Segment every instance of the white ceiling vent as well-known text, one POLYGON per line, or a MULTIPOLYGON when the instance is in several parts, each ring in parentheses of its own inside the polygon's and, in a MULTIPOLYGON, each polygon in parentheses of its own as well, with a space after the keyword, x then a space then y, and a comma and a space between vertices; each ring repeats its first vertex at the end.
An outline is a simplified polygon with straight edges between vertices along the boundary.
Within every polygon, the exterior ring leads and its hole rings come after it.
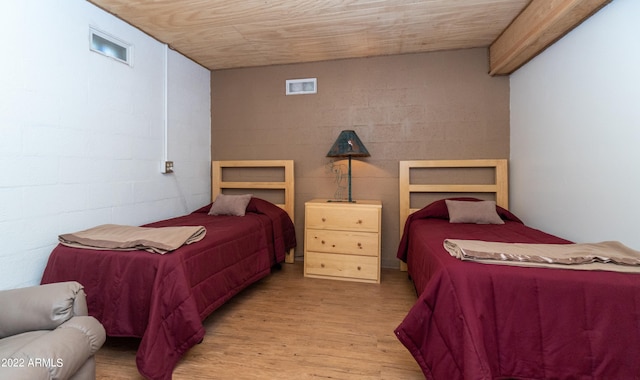
POLYGON ((286 95, 312 94, 317 93, 317 78, 307 78, 305 79, 296 79, 286 80, 286 95))

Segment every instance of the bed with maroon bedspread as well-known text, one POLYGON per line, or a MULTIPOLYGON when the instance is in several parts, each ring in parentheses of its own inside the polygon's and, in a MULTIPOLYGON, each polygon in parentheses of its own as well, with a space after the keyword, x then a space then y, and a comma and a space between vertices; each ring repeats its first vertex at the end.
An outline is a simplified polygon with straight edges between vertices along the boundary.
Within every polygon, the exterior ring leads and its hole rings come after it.
POLYGON ((207 229, 204 239, 163 255, 140 251, 89 250, 58 245, 51 254, 41 283, 75 280, 83 284, 87 295, 89 314, 97 318, 104 326, 109 336, 142 338, 135 358, 140 373, 150 379, 170 379, 174 368, 183 353, 203 339, 205 332, 202 321, 215 310, 240 291, 269 274, 273 266, 284 261, 285 252, 296 245, 294 226, 286 212, 269 202, 252 197, 245 216, 212 216, 207 214, 209 205, 187 215, 145 225, 150 227, 185 226, 203 226, 207 229))
POLYGON ((409 216, 397 256, 406 262, 418 294, 418 300, 404 320, 395 331, 398 338, 412 354, 428 379, 444 380, 461 379, 640 379, 640 274, 595 270, 591 271, 564 269, 536 268, 478 263, 460 260, 450 255, 443 247, 443 239, 469 239, 505 242, 564 244, 568 241, 528 227, 508 211, 498 208, 505 225, 449 224, 445 201, 438 201, 409 216))

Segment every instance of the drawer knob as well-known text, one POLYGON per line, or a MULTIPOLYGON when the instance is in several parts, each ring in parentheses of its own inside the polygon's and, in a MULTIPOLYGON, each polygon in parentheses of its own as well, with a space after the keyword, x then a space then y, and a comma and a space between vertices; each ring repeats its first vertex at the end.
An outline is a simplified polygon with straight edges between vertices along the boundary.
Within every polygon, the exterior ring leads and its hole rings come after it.
POLYGON ((325 266, 325 264, 321 263, 320 265, 323 269, 325 266))
POLYGON ((361 224, 364 222, 362 220, 358 220, 357 223, 357 224, 361 224))
POLYGON ((360 271, 361 269, 360 265, 359 267, 358 265, 357 270, 360 271))
POLYGON ((357 245, 359 249, 362 249, 362 243, 358 242, 357 245))
POLYGON ((323 240, 322 239, 321 244, 325 244, 325 241, 323 240))
POLYGON ((323 217, 321 220, 323 221, 321 222, 325 222, 326 220, 327 219, 323 217))

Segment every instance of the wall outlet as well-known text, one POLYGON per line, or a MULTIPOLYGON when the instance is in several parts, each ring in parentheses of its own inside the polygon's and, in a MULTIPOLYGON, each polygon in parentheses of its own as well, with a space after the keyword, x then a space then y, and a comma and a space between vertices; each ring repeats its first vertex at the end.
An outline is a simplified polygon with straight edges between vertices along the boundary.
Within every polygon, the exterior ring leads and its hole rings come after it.
POLYGON ((173 161, 165 161, 164 165, 164 169, 163 173, 166 174, 173 173, 173 161))

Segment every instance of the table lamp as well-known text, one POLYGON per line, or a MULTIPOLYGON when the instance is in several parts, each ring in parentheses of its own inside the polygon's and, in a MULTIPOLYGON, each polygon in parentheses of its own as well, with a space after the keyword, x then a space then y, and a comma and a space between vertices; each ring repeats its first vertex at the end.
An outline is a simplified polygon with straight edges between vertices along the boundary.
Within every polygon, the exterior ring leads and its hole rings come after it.
POLYGON ((352 199, 351 182, 351 161, 352 157, 369 157, 370 155, 366 148, 353 130, 343 130, 327 154, 327 157, 348 157, 348 202, 355 203, 352 199))

